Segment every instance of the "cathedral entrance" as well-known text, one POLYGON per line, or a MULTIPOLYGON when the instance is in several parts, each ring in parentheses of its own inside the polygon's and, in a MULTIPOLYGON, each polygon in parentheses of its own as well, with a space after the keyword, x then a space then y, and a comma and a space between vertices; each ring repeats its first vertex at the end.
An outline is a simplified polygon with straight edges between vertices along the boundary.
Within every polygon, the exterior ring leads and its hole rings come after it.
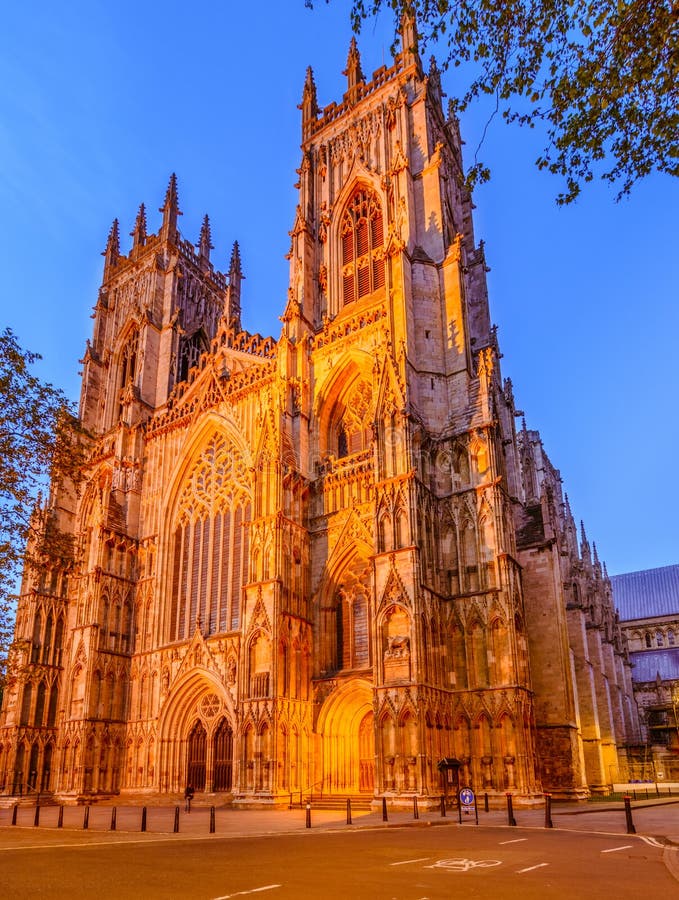
POLYGON ((191 785, 197 791, 205 791, 206 771, 207 735, 201 722, 197 720, 190 733, 188 742, 187 771, 187 785, 191 785))
POLYGON ((375 753, 374 720, 372 709, 372 691, 368 681, 356 680, 347 683, 328 697, 321 711, 317 726, 323 740, 323 792, 330 794, 373 794, 375 777, 375 753))
POLYGON ((233 732, 226 719, 222 719, 213 739, 214 747, 213 751, 214 765, 213 791, 230 791, 232 786, 233 732))

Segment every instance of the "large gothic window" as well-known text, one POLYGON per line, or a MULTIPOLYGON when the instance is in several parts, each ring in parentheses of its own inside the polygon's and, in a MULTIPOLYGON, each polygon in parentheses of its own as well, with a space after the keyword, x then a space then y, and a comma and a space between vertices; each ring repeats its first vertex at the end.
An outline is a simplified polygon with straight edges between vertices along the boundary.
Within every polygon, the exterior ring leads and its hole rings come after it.
POLYGON ((248 545, 247 524, 251 518, 246 466, 236 448, 222 435, 215 435, 205 447, 187 480, 181 493, 175 518, 170 619, 169 627, 171 640, 187 639, 199 623, 204 633, 210 634, 238 629, 240 621, 240 602, 241 588, 247 577, 248 545))
POLYGON ((341 238, 343 290, 343 303, 347 304, 362 298, 384 286, 385 277, 383 216, 380 201, 374 193, 366 189, 360 189, 353 196, 344 213, 340 231, 341 238))

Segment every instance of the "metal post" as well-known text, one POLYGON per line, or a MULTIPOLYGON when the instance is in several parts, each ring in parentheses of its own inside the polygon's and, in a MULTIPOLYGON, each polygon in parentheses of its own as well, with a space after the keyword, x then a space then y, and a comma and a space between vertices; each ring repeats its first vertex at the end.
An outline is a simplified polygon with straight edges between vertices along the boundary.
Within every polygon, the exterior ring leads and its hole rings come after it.
POLYGON ((440 800, 440 813, 442 817, 446 817, 445 795, 441 795, 440 800))
POLYGON ((36 802, 35 812, 34 817, 34 827, 35 827, 39 826, 40 816, 40 809, 39 802, 36 802))
POLYGON ((84 809, 83 826, 83 830, 87 830, 89 826, 89 814, 90 808, 87 804, 84 809))
POLYGON ((382 820, 387 823, 388 819, 387 804, 386 797, 382 797, 382 820))
POLYGON ((417 796, 413 796, 413 818, 417 820, 419 817, 418 803, 417 796))
POLYGON ((636 830, 632 820, 631 803, 631 799, 628 795, 624 795, 624 802, 626 819, 627 833, 630 834, 635 834, 636 830))
POLYGON ((117 823, 117 810, 114 805, 111 812, 111 816, 110 831, 116 831, 117 823))
POLYGON ((15 826, 17 822, 18 803, 15 803, 13 807, 11 825, 15 826))
POLYGON ((516 826, 517 824, 513 814, 513 806, 512 793, 506 793, 507 803, 507 808, 508 826, 516 826))
POLYGON ((180 806, 175 806, 174 822, 173 833, 179 833, 179 824, 180 806))
POLYGON ((545 796, 545 821, 544 828, 554 828, 551 816, 551 794, 547 793, 543 796, 545 796))
POLYGON ((489 803, 488 794, 486 791, 484 794, 484 812, 487 813, 489 812, 489 803))
POLYGON ((57 828, 62 828, 63 826, 63 822, 64 806, 60 805, 57 824, 57 828))
POLYGON ((141 827, 141 832, 146 832, 147 828, 147 808, 142 806, 141 827))
POLYGON ((306 807, 306 828, 311 828, 311 806, 309 802, 307 802, 306 807))
POLYGON ((209 833, 214 835, 215 831, 215 807, 211 805, 210 810, 210 816, 209 833))
POLYGON ((346 824, 351 826, 352 821, 351 799, 347 798, 346 805, 346 824))

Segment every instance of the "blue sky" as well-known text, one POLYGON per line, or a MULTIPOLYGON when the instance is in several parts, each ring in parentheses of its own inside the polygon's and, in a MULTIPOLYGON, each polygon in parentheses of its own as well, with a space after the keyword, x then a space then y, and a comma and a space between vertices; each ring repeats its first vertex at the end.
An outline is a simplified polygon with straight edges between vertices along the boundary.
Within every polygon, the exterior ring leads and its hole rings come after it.
MULTIPOLYGON (((243 319, 248 329, 278 336, 287 287, 287 253, 296 200, 294 184, 300 159, 300 98, 307 64, 313 66, 321 106, 341 98, 350 30, 345 0, 307 10, 302 0, 248 4, 228 2, 141 4, 127 1, 50 3, 40 0, 28 6, 10 4, 3 10, 0 55, 0 327, 12 326, 23 345, 44 355, 39 373, 78 398, 78 362, 92 327, 90 317, 101 278, 103 250, 112 219, 119 217, 125 252, 139 203, 146 202, 150 230, 157 231, 160 207, 171 171, 178 173, 183 236, 196 242, 204 213, 210 213, 216 266, 226 269, 233 240, 239 240, 244 269, 243 319)), ((679 261, 677 220, 679 181, 656 175, 637 185, 631 198, 615 204, 615 190, 600 184, 589 185, 575 206, 560 210, 553 201, 562 184, 532 165, 542 149, 539 134, 508 127, 496 120, 489 130, 480 153, 492 170, 492 181, 476 190, 475 233, 485 241, 492 317, 498 325, 504 376, 512 377, 518 406, 526 412, 527 427, 540 429, 548 453, 561 471, 576 519, 582 518, 611 574, 679 562, 676 519, 679 486, 669 466, 679 446, 677 353, 679 261)), ((367 25, 358 42, 366 75, 390 59, 391 21, 386 17, 367 25)), ((488 111, 475 109, 461 119, 468 160, 480 140, 488 111)), ((460 74, 452 70, 444 79, 445 92, 453 96, 460 74)))

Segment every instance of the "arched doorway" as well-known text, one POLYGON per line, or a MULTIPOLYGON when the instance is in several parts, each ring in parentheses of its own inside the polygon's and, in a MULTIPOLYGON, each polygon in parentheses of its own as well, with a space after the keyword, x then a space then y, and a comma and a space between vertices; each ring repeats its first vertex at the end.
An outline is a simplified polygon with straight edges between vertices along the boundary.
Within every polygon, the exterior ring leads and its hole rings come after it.
POLYGON ((213 791, 230 791, 232 787, 233 747, 233 733, 228 721, 224 718, 220 722, 213 739, 214 753, 213 751, 214 765, 213 791))
POLYGON ((187 755, 187 784, 192 786, 197 791, 204 791, 205 787, 206 773, 207 735, 204 727, 200 721, 196 721, 189 735, 187 755))
POLYGON ((356 679, 347 683, 328 697, 321 711, 318 722, 318 729, 323 739, 323 789, 325 793, 341 795, 363 793, 372 795, 374 791, 375 752, 374 721, 372 706, 372 689, 367 681, 356 679))

